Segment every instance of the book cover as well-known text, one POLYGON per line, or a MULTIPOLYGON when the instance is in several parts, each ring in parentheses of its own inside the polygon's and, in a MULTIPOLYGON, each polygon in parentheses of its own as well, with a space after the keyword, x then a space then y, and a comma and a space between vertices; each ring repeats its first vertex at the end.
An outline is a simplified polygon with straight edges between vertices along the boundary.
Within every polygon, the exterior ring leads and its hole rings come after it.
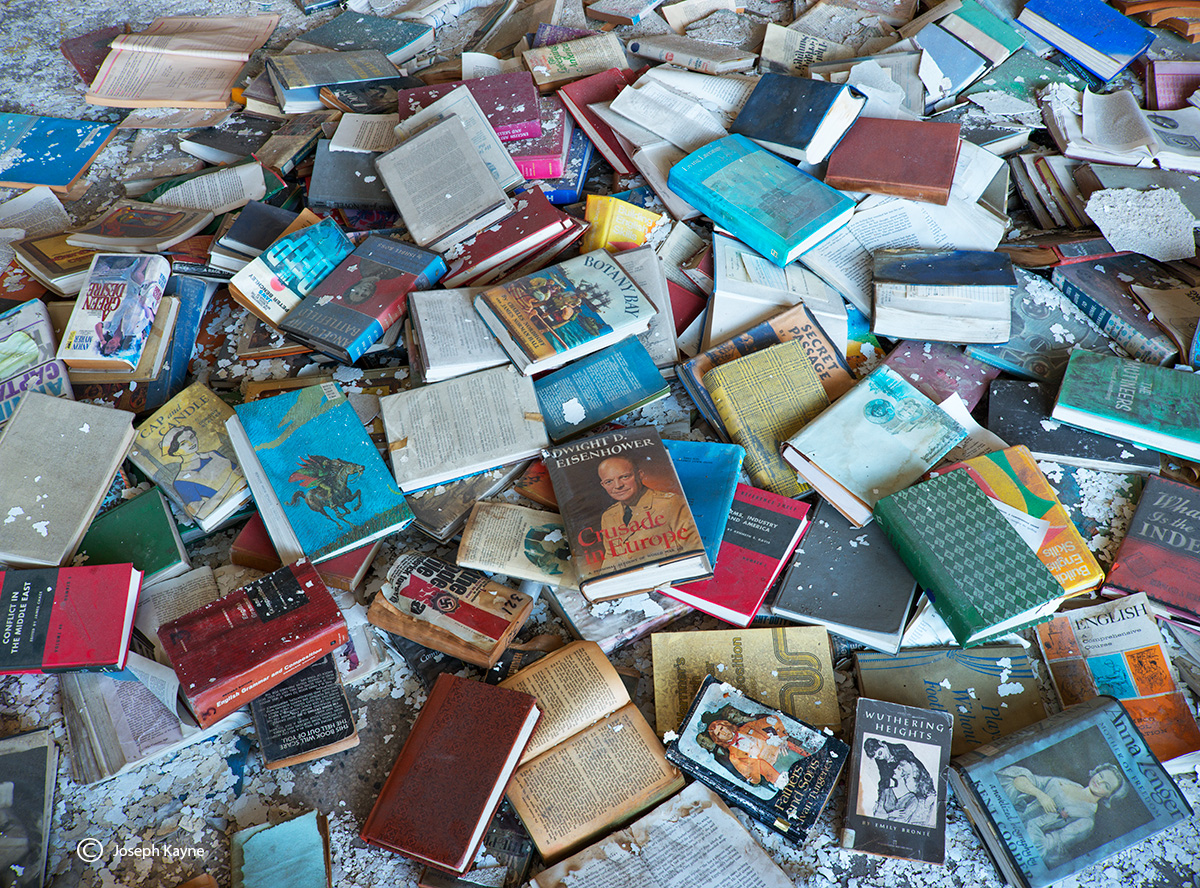
POLYGON ((159 489, 153 488, 121 502, 96 517, 89 526, 73 561, 75 565, 130 563, 142 574, 143 582, 148 586, 184 573, 191 569, 190 561, 165 499, 159 489))
POLYGON ((967 472, 951 472, 881 498, 875 506, 875 518, 958 641, 963 647, 974 646, 1048 618, 1066 594, 1059 582, 967 472))
POLYGON ((279 684, 293 674, 345 644, 349 637, 344 617, 309 560, 303 559, 255 580, 213 602, 162 625, 157 634, 180 680, 180 687, 201 726, 209 726, 279 684))
POLYGON ((1026 650, 1018 645, 984 645, 965 650, 951 647, 908 649, 892 654, 858 650, 853 654, 859 690, 862 696, 945 713, 953 716, 953 733, 950 752, 956 756, 988 744, 1046 717, 1037 676, 1026 650))
POLYGON ((21 879, 13 884, 19 888, 44 885, 54 806, 54 797, 59 761, 59 747, 52 737, 50 729, 41 729, 9 736, 0 741, 0 770, 11 783, 10 797, 12 801, 8 808, 9 825, 5 827, 6 835, 11 835, 22 856, 16 864, 19 870, 10 865, 6 869, 21 879))
POLYGON ((249 702, 264 765, 268 769, 287 767, 357 746, 359 739, 353 715, 332 654, 328 654, 249 702))
POLYGON ((509 141, 505 145, 522 175, 529 179, 555 179, 561 177, 574 132, 574 120, 568 114, 560 98, 556 95, 538 97, 539 114, 541 119, 541 134, 534 137, 509 141))
POLYGON ((449 254, 449 268, 441 285, 445 287, 455 287, 468 283, 475 285, 490 284, 499 277, 501 268, 509 261, 545 245, 570 227, 569 217, 552 207, 546 196, 538 188, 518 195, 514 200, 515 208, 512 214, 461 242, 449 254))
POLYGON ((459 566, 481 570, 511 578, 534 581, 557 587, 579 588, 561 517, 558 513, 533 509, 512 503, 480 500, 476 502, 462 532, 455 560, 459 566))
POLYGON ((664 440, 663 444, 670 456, 691 510, 711 565, 715 565, 742 470, 745 452, 739 445, 685 440, 664 440))
POLYGON ((612 101, 622 89, 631 84, 635 76, 634 72, 622 66, 608 69, 563 85, 558 93, 570 114, 574 117, 580 128, 617 172, 623 175, 630 175, 635 168, 626 150, 612 130, 590 106, 596 103, 612 101))
POLYGON ((226 423, 234 414, 233 409, 203 383, 194 383, 153 414, 139 426, 130 455, 131 461, 157 485, 185 515, 205 529, 214 529, 224 518, 250 499, 250 491, 226 430, 226 423))
POLYGON ((377 174, 372 153, 359 151, 331 150, 329 139, 318 139, 315 148, 312 174, 308 184, 307 205, 314 210, 345 209, 391 211, 393 204, 387 190, 377 174))
POLYGON ((935 103, 948 97, 953 96, 976 80, 991 67, 991 61, 982 53, 974 49, 942 27, 940 22, 929 22, 913 36, 913 43, 923 54, 923 60, 929 60, 938 73, 936 82, 930 77, 933 87, 928 90, 928 101, 935 103))
POLYGON ((1142 592, 1155 601, 1195 618, 1200 617, 1200 593, 1195 584, 1197 565, 1200 560, 1200 542, 1196 542, 1200 525, 1200 491, 1189 485, 1151 474, 1147 480, 1128 529, 1120 545, 1105 588, 1117 592, 1133 593, 1142 592))
POLYGON ((1038 642, 1063 707, 1070 707, 1103 693, 1119 699, 1158 760, 1172 773, 1191 772, 1196 757, 1188 754, 1200 751, 1200 729, 1186 702, 1185 694, 1175 682, 1159 629, 1145 593, 1137 593, 1084 608, 1071 609, 1038 627, 1038 642), (1186 762, 1171 762, 1184 755, 1186 762))
POLYGON ((543 456, 559 503, 582 591, 591 600, 606 596, 607 590, 619 590, 617 594, 653 588, 667 582, 679 582, 711 576, 711 568, 693 517, 670 458, 655 428, 645 427, 616 430, 545 451, 543 456))
POLYGON ((732 126, 731 131, 748 137, 763 147, 790 158, 819 164, 837 144, 856 119, 866 103, 866 97, 850 85, 766 72, 755 86, 732 126))
POLYGON ((286 561, 303 556, 320 562, 405 528, 413 517, 351 404, 335 383, 299 388, 238 405, 227 427, 252 491, 278 551, 286 561), (248 456, 258 465, 246 465, 248 456))
POLYGON ((437 679, 361 831, 363 841, 453 872, 462 873, 469 868, 541 713, 532 695, 443 673, 437 679), (487 725, 486 737, 478 728, 487 725))
POLYGON ((898 343, 884 359, 883 363, 909 382, 921 393, 938 405, 956 393, 961 397, 969 410, 973 410, 990 390, 990 385, 999 375, 999 370, 963 353, 962 347, 943 342, 925 342, 913 340, 905 340, 898 343))
POLYGON ((592 352, 622 337, 645 329, 656 310, 629 276, 604 250, 595 250, 535 273, 484 291, 475 298, 475 308, 521 370, 527 375, 537 369, 549 369, 592 352))
POLYGON ((103 369, 107 368, 134 370, 146 344, 170 272, 170 264, 164 257, 121 254, 97 254, 94 258, 70 319, 63 333, 57 356, 71 367, 103 369))
POLYGON ((611 33, 600 33, 587 36, 540 48, 526 50, 520 54, 525 66, 531 72, 538 89, 543 92, 551 91, 563 84, 616 67, 623 68, 627 63, 624 46, 616 35, 611 33))
POLYGON ((861 118, 853 125, 830 155, 825 180, 827 185, 841 190, 882 194, 943 205, 948 204, 960 143, 960 124, 917 120, 883 120, 875 118, 861 118))
POLYGON ((387 571, 387 580, 368 609, 368 618, 374 625, 484 668, 493 667, 528 616, 534 602, 530 596, 490 580, 480 571, 449 564, 436 558, 409 552, 397 557, 387 571))
POLYGON ((400 64, 415 56, 433 41, 434 29, 426 23, 384 17, 348 10, 325 23, 303 33, 302 41, 337 51, 374 49, 384 53, 393 64, 400 64))
POLYGON ((817 502, 811 524, 794 553, 770 605, 774 615, 807 624, 815 624, 876 649, 897 652, 919 587, 876 523, 856 528, 827 501, 817 502))
POLYGON ((595 148, 592 140, 582 128, 576 128, 571 136, 562 174, 559 178, 542 183, 541 188, 551 204, 559 206, 578 202, 582 197, 587 177, 590 171, 595 148))
POLYGON ((57 193, 66 194, 79 179, 117 131, 113 124, 12 113, 0 113, 0 187, 23 188, 46 186, 57 193))
POLYGON ((726 801, 790 840, 803 842, 833 792, 850 753, 847 744, 777 710, 744 696, 740 690, 709 675, 705 678, 677 733, 667 748, 667 760, 717 793, 726 801))
POLYGON ((476 100, 501 141, 512 141, 539 137, 542 132, 542 121, 537 89, 530 71, 520 70, 473 79, 456 81, 409 89, 399 90, 397 94, 400 119, 404 120, 460 86, 465 86, 476 100))
POLYGON ((114 671, 125 667, 135 611, 143 575, 129 563, 82 566, 0 570, 0 610, 3 614, 3 635, 7 639, 0 651, 0 674, 89 670, 114 671))
POLYGON ((818 728, 841 729, 841 717, 836 705, 836 684, 828 635, 823 629, 811 627, 779 626, 770 628, 698 630, 683 632, 656 632, 651 636, 656 722, 660 734, 677 730, 707 675, 720 675, 755 700, 763 701, 783 713, 818 728))
POLYGON ((221 246, 240 252, 252 257, 259 254, 273 243, 299 217, 297 212, 259 201, 250 201, 238 214, 228 229, 217 241, 221 246))
POLYGON ((738 626, 749 626, 808 525, 810 504, 746 485, 738 484, 716 560, 713 579, 688 584, 663 587, 664 592, 702 611, 738 626))
POLYGON ((1099 696, 1025 728, 994 744, 953 759, 949 776, 951 785, 1008 882, 1025 888, 1043 888, 1079 872, 1191 816, 1191 807, 1155 758, 1121 704, 1111 697, 1099 696))
POLYGON ((67 244, 79 247, 130 253, 151 253, 165 250, 197 233, 212 221, 214 215, 208 210, 170 207, 125 200, 118 201, 86 226, 69 232, 66 237, 67 244))
POLYGON ((55 359, 57 342, 50 315, 44 302, 35 298, 0 311, 0 380, 6 380, 18 374, 55 359))
POLYGON ((602 249, 617 253, 632 249, 645 243, 652 229, 663 221, 664 215, 609 195, 598 195, 588 194, 586 200, 585 219, 590 225, 581 245, 581 250, 585 252, 602 249))
POLYGON ((1186 459, 1200 459, 1200 383, 1193 375, 1131 359, 1079 350, 1072 353, 1051 416, 1069 425, 1104 434, 1186 459))
POLYGON ((68 374, 67 366, 60 360, 52 360, 22 371, 0 383, 0 428, 10 418, 24 393, 28 391, 32 391, 70 400, 76 400, 68 374))
POLYGON ((964 0, 959 9, 939 21, 940 26, 986 58, 993 65, 998 65, 1023 46, 1025 41, 1013 26, 1003 21, 975 0, 964 0))
POLYGON ((272 55, 268 59, 268 71, 278 92, 332 84, 360 83, 366 81, 396 78, 397 70, 384 53, 373 49, 272 55))
POLYGON ((1029 0, 1016 20, 1104 81, 1111 80, 1147 50, 1155 38, 1152 32, 1099 0, 1029 0))
POLYGON ((847 196, 780 159, 743 136, 735 134, 716 140, 693 152, 672 167, 667 181, 671 190, 742 241, 781 267, 848 221, 855 203, 847 196))
MULTIPOLYGON (((271 573, 283 566, 271 540, 261 516, 256 511, 232 540, 230 551, 230 563, 250 568, 271 573)), ((377 541, 325 561, 315 567, 322 580, 330 590, 354 592, 372 564, 381 544, 377 541)))
POLYGON ((234 276, 229 285, 230 292, 241 305, 263 320, 275 326, 327 275, 354 250, 354 246, 332 219, 327 219, 281 236, 234 276))
POLYGON ((601 350, 535 380, 534 387, 544 423, 551 441, 558 443, 587 431, 639 407, 666 397, 669 393, 669 386, 642 343, 635 337, 628 337, 617 344, 601 350))
POLYGON ((702 382, 730 439, 746 449, 745 469, 757 486, 782 496, 795 497, 807 489, 779 453, 780 446, 829 406, 829 399, 800 339, 790 340, 723 363, 704 374, 702 382))
POLYGON ((79 292, 96 251, 85 247, 77 247, 67 243, 68 233, 38 236, 17 241, 13 244, 14 258, 22 267, 41 283, 59 295, 70 296, 79 292))
POLYGON ((858 851, 941 864, 945 863, 946 796, 946 773, 949 762, 953 715, 947 712, 860 697, 857 704, 845 818, 840 837, 842 847, 858 851))
POLYGON ((370 236, 309 291, 308 295, 280 321, 279 328, 295 339, 346 363, 354 363, 376 342, 391 325, 403 319, 407 310, 407 296, 412 289, 431 289, 446 272, 446 264, 440 256, 409 244, 376 236, 370 236))

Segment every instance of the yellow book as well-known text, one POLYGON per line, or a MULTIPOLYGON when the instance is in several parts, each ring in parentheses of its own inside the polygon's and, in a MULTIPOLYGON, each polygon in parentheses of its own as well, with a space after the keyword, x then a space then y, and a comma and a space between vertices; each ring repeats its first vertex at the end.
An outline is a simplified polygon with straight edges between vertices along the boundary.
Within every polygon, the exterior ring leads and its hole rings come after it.
POLYGON ((648 233, 665 216, 610 196, 587 195, 585 219, 591 226, 582 239, 581 253, 603 248, 611 252, 620 252, 638 247, 645 243, 648 233))

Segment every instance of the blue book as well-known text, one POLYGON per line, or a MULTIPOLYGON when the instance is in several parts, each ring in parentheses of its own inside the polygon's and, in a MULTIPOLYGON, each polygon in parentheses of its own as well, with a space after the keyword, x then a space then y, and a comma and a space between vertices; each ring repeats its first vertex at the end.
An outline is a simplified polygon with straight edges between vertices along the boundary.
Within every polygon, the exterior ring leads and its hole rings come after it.
POLYGON ((62 119, 14 113, 0 113, 0 187, 24 188, 46 186, 59 193, 64 193, 74 184, 117 131, 114 125, 80 120, 62 119))
POLYGON ((165 359, 162 371, 155 380, 138 386, 134 394, 144 390, 144 398, 138 406, 139 412, 154 411, 165 404, 185 387, 190 359, 196 343, 201 321, 218 286, 218 282, 183 274, 172 274, 164 291, 164 296, 174 296, 180 303, 170 347, 165 359))
POLYGON ((556 205, 565 205, 575 203, 581 200, 594 153, 594 146, 582 128, 576 127, 572 134, 562 178, 544 182, 544 193, 550 203, 556 205))
POLYGON ((814 164, 822 162, 856 119, 866 104, 866 96, 852 86, 768 72, 758 81, 733 125, 731 131, 746 136, 761 146, 785 157, 814 164))
POLYGON ((414 518, 354 409, 336 383, 324 383, 237 405, 226 426, 271 540, 285 564, 306 556, 314 562, 324 561, 401 530, 414 518))
POLYGON ((1155 39, 1152 32, 1099 0, 1029 0, 1017 18, 1019 22, 1104 81, 1109 81, 1131 64, 1133 60, 1144 53, 1155 39))
POLYGON ((351 11, 346 11, 324 24, 304 33, 301 39, 306 42, 337 51, 345 51, 374 49, 384 53, 390 61, 398 65, 412 58, 433 42, 434 28, 421 22, 387 18, 351 11))
POLYGON ((745 452, 740 445, 708 442, 664 440, 663 444, 671 458, 710 562, 716 565, 717 556, 731 512, 745 452))
POLYGON ((735 134, 714 141, 689 154, 670 169, 668 187, 723 228, 781 267, 846 223, 856 206, 851 198, 794 167, 742 135, 735 134))
POLYGON ((949 83, 943 83, 944 89, 940 95, 928 95, 929 101, 934 102, 946 96, 955 95, 972 83, 993 66, 990 61, 934 22, 924 27, 913 37, 913 41, 923 52, 928 53, 949 83))
POLYGON ((665 397, 670 387, 637 337, 630 336, 616 344, 572 363, 535 381, 534 387, 548 435, 555 444, 581 434, 629 411, 665 397))

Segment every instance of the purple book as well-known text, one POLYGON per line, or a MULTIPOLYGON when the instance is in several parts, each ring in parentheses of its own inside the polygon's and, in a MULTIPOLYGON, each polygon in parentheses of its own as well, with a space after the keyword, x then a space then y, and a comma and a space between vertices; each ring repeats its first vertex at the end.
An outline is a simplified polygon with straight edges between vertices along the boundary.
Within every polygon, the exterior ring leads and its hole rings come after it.
POLYGON ((952 394, 959 393, 971 411, 980 402, 990 382, 999 375, 1000 370, 967 356, 961 348, 946 343, 905 340, 899 343, 883 362, 917 389, 936 403, 940 403, 952 394))
POLYGON ((542 136, 542 127, 538 100, 539 94, 531 73, 527 71, 517 71, 464 81, 458 81, 402 90, 397 92, 400 120, 404 120, 431 104, 459 86, 467 87, 501 140, 505 142, 542 136))

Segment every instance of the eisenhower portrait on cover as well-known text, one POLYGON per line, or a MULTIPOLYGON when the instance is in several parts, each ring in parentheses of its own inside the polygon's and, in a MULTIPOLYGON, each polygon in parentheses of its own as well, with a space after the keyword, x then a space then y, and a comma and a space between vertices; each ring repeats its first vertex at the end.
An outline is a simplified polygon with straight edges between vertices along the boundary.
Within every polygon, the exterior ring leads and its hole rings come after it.
POLYGON ((601 515, 601 535, 604 546, 604 566, 606 570, 645 563, 661 553, 674 549, 690 549, 699 542, 698 532, 682 493, 654 489, 646 485, 643 468, 625 456, 613 456, 598 462, 597 471, 601 486, 613 502, 601 515))

